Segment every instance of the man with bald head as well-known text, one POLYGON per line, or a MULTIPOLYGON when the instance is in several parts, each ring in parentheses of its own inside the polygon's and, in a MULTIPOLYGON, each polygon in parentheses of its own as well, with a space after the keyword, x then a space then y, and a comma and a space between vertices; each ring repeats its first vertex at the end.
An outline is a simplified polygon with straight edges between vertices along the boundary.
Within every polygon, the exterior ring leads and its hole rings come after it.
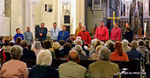
POLYGON ((80 36, 83 41, 84 39, 85 45, 90 47, 91 39, 90 33, 87 31, 86 30, 86 26, 84 26, 83 25, 82 30, 83 31, 79 32, 78 36, 80 36))
POLYGON ((27 42, 28 44, 28 48, 31 49, 31 46, 33 42, 33 35, 31 31, 30 32, 30 28, 31 27, 27 26, 26 31, 24 33, 24 38, 27 42))
POLYGON ((86 68, 82 66, 77 64, 80 60, 80 58, 78 52, 74 51, 76 50, 71 50, 69 53, 67 58, 68 62, 63 64, 62 64, 58 67, 59 73, 60 78, 85 78, 86 76, 86 68))

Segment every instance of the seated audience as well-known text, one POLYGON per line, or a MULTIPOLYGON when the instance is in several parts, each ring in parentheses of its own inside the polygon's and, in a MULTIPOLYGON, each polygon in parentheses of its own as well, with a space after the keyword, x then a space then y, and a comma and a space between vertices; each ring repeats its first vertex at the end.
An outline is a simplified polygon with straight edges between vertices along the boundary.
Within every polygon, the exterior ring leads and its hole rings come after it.
POLYGON ((103 46, 99 46, 96 48, 96 52, 91 55, 89 60, 99 60, 99 58, 98 53, 101 48, 103 48, 103 46))
POLYGON ((80 57, 80 60, 88 60, 89 57, 86 55, 85 51, 83 51, 82 47, 80 45, 76 45, 74 48, 74 50, 78 52, 80 57))
POLYGON ((79 52, 77 52, 73 50, 72 49, 69 53, 67 58, 68 62, 60 65, 58 68, 59 72, 59 77, 62 78, 85 78, 86 76, 86 68, 82 66, 77 64, 79 61, 80 63, 80 57, 78 53, 79 52))
POLYGON ((58 42, 54 42, 52 45, 52 49, 53 48, 55 53, 56 59, 59 59, 64 57, 64 51, 63 53, 60 49, 60 44, 58 42))
POLYGON ((117 64, 110 62, 111 51, 110 50, 106 48, 102 48, 98 53, 100 61, 99 59, 98 61, 93 63, 89 65, 89 78, 113 78, 113 76, 119 73, 119 66, 117 64))
POLYGON ((139 60, 142 56, 142 53, 141 53, 135 49, 138 47, 138 43, 136 41, 132 41, 131 46, 131 50, 127 52, 126 52, 128 56, 129 60, 133 60, 138 58, 139 60))
POLYGON ((53 60, 54 59, 56 59, 55 53, 53 47, 52 49, 52 44, 49 40, 45 40, 43 44, 45 46, 42 48, 47 49, 51 52, 53 60))
POLYGON ((75 47, 75 45, 70 37, 69 39, 68 37, 67 42, 68 43, 72 44, 71 45, 71 47, 75 47))
POLYGON ((4 44, 5 38, 2 36, 0 36, 0 48, 2 48, 4 44))
MULTIPOLYGON (((86 55, 89 55, 89 52, 86 48, 85 50, 84 41, 80 40, 82 39, 78 39, 76 40, 75 41, 75 45, 80 45, 82 48, 86 53, 86 55)), ((80 37, 79 36, 79 38, 80 38, 80 37)))
POLYGON ((107 45, 105 46, 109 49, 110 49, 111 52, 114 52, 115 50, 115 43, 113 41, 109 41, 107 45))
POLYGON ((64 48, 63 47, 65 43, 65 41, 64 40, 60 40, 59 43, 61 47, 60 46, 60 50, 64 48))
POLYGON ((125 53, 130 50, 130 49, 129 45, 128 47, 129 43, 127 40, 123 40, 122 43, 123 47, 121 48, 123 48, 123 52, 125 52, 125 53))
POLYGON ((93 39, 91 42, 91 47, 89 48, 89 52, 90 52, 94 49, 94 45, 97 40, 98 39, 93 39))
POLYGON ((59 78, 59 75, 55 68, 54 69, 51 65, 52 61, 51 52, 50 54, 49 50, 41 50, 38 54, 36 60, 36 64, 38 65, 33 66, 29 73, 29 78, 59 78))
POLYGON ((115 52, 112 52, 111 55, 111 61, 128 61, 128 55, 127 54, 123 52, 122 45, 123 44, 119 41, 116 41, 115 46, 115 52))
POLYGON ((10 42, 10 46, 12 47, 16 44, 14 42, 10 42))
POLYGON ((8 52, 9 53, 11 49, 10 42, 9 40, 5 40, 4 45, 2 48, 4 52, 8 52))
POLYGON ((21 58, 22 54, 22 48, 21 47, 16 45, 17 46, 13 46, 10 52, 11 56, 11 60, 3 64, 1 70, 1 78, 28 78, 28 70, 26 64, 23 62, 18 60, 21 58))
POLYGON ((28 49, 28 45, 27 41, 23 40, 22 40, 20 44, 20 45, 23 49, 23 54, 21 58, 21 59, 26 58, 36 58, 34 51, 28 49))
POLYGON ((3 50, 3 49, 0 48, 0 62, 3 63, 6 61, 6 56, 3 50))
POLYGON ((20 44, 22 40, 19 36, 16 40, 16 45, 20 45, 20 44))
POLYGON ((62 50, 60 51, 64 52, 65 57, 67 54, 68 56, 68 54, 72 47, 70 43, 65 43, 62 50))
POLYGON ((41 49, 42 51, 42 46, 40 42, 39 41, 35 41, 33 45, 32 51, 33 50, 34 51, 36 56, 37 56, 40 51, 41 49))
POLYGON ((149 51, 150 49, 149 40, 147 40, 145 41, 145 45, 149 51))
POLYGON ((147 48, 144 44, 144 42, 145 41, 141 40, 139 42, 139 48, 138 46, 137 50, 142 53, 143 57, 145 58, 147 59, 145 59, 147 64, 149 64, 149 56, 150 54, 147 48))
POLYGON ((93 53, 97 52, 96 51, 97 46, 99 46, 101 45, 101 42, 102 41, 98 40, 94 43, 94 47, 93 49, 89 54, 90 57, 93 53))

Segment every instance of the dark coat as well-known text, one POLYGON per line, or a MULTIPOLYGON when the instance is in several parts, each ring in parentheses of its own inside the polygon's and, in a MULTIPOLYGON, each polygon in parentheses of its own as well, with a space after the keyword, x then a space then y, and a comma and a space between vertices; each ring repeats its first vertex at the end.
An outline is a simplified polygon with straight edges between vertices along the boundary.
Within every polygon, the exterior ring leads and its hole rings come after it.
POLYGON ((59 78, 59 74, 56 70, 56 69, 50 66, 42 66, 37 65, 33 66, 29 73, 29 78, 59 78))

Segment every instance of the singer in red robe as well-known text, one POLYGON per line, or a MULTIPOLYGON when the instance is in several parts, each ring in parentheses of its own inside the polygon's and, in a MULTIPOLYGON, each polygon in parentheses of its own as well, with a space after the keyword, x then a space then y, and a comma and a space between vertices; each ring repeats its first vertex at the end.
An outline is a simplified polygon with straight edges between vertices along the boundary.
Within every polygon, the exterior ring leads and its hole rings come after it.
POLYGON ((95 34, 95 38, 96 38, 100 40, 105 42, 106 41, 109 39, 109 32, 107 28, 107 27, 104 26, 104 22, 102 21, 99 23, 102 24, 98 27, 97 28, 95 34))
POLYGON ((90 46, 91 41, 91 37, 89 32, 87 31, 86 30, 86 26, 83 26, 82 30, 83 31, 79 32, 78 36, 80 36, 83 41, 84 39, 85 45, 90 46))
POLYGON ((118 28, 118 23, 114 23, 114 26, 111 32, 110 39, 116 41, 120 41, 121 39, 121 30, 122 29, 118 28))

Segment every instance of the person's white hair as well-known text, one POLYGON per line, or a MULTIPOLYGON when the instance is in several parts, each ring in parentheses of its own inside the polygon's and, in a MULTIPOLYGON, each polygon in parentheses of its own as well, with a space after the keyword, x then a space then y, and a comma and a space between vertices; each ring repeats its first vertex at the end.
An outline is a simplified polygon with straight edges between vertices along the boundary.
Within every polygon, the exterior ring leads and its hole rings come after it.
POLYGON ((36 40, 34 44, 33 44, 35 49, 38 50, 42 48, 41 42, 37 41, 36 40))
POLYGON ((81 40, 81 38, 82 37, 78 36, 77 35, 76 40, 81 40))
POLYGON ((52 62, 52 58, 51 54, 49 50, 42 50, 38 53, 37 57, 36 62, 37 65, 44 66, 50 66, 52 62))
POLYGON ((55 42, 52 44, 52 48, 55 50, 59 50, 61 46, 58 42, 55 42))
POLYGON ((128 46, 129 42, 127 40, 123 40, 122 43, 123 46, 128 46))
POLYGON ((101 60, 110 61, 111 52, 108 48, 104 47, 100 49, 98 53, 99 57, 101 60))
POLYGON ((75 45, 81 45, 82 46, 83 45, 83 41, 81 40, 75 40, 75 45))
POLYGON ((85 53, 80 45, 76 45, 74 48, 74 50, 78 52, 79 53, 81 53, 85 55, 87 54, 85 53))
POLYGON ((91 41, 91 45, 94 46, 95 42, 99 39, 92 39, 91 41))

